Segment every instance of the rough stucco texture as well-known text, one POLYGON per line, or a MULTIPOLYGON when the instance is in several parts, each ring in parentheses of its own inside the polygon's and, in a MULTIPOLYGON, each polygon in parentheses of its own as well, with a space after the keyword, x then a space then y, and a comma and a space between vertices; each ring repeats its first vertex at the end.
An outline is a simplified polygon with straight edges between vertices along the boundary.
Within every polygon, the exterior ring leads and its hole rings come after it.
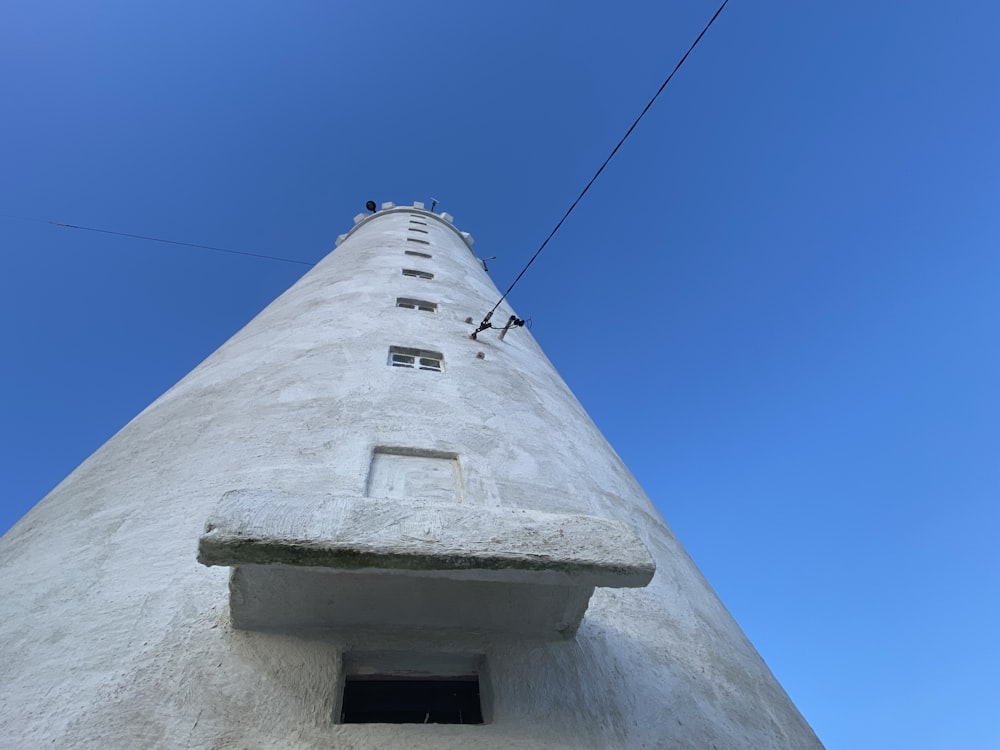
MULTIPOLYGON (((0 542, 0 645, 0 747, 241 748, 662 748, 704 750, 822 747, 661 518, 526 330, 517 328, 501 342, 493 331, 471 341, 467 316, 478 320, 500 295, 449 221, 422 210, 392 208, 360 221, 336 250, 191 373, 129 423, 28 513, 0 542), (360 628, 335 631, 253 632, 232 628, 227 569, 202 567, 195 556, 208 516, 227 492, 348 497, 365 495, 375 449, 387 447, 456 457, 454 501, 469 509, 512 509, 591 516, 621 522, 635 533, 656 560, 656 574, 646 588, 596 589, 575 639, 552 641, 474 629, 360 628), (338 725, 332 717, 346 652, 476 653, 485 656, 492 719, 482 726, 338 725), (390 345, 443 353, 442 373, 387 366, 390 345), (437 302, 435 313, 396 307, 396 296, 437 302), (411 225, 426 229, 427 246, 409 241, 411 225), (434 273, 430 280, 403 276, 403 267, 434 273), (431 254, 430 259, 403 254, 413 248, 431 254)), ((494 319, 503 322, 512 311, 502 304, 494 319)))

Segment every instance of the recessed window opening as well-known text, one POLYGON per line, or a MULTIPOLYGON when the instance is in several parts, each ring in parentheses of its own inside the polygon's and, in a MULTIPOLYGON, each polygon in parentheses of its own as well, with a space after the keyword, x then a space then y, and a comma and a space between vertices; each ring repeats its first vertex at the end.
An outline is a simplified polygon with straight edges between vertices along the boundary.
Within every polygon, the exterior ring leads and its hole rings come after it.
MULTIPOLYGON (((406 500, 414 498, 445 503, 462 503, 464 496, 464 484, 457 453, 420 448, 393 446, 376 446, 373 451, 365 492, 367 498, 406 500)), ((450 671, 444 671, 444 666, 427 663, 426 657, 416 657, 422 670, 417 674, 399 670, 402 666, 398 662, 381 668, 369 669, 368 674, 385 674, 419 676, 465 675, 477 672, 475 665, 450 665, 450 671)), ((399 522, 405 524, 405 518, 399 522)))
POLYGON ((443 371, 443 353, 398 346, 390 346, 388 363, 390 366, 439 372, 443 371))
POLYGON ((433 279, 434 275, 431 273, 414 269, 403 269, 401 273, 405 276, 418 278, 425 279, 433 279))
POLYGON ((345 677, 340 723, 447 724, 484 724, 478 675, 470 675, 447 677, 404 677, 389 675, 360 675, 345 677))
POLYGON ((407 231, 420 233, 424 234, 428 234, 428 230, 416 228, 417 227, 409 227, 407 231))
POLYGON ((414 224, 418 225, 427 226, 427 224, 425 221, 414 219, 410 219, 409 222, 410 224, 414 224))
POLYGON ((428 259, 433 258, 431 254, 410 250, 404 251, 406 255, 414 256, 428 259))
POLYGON ((406 241, 413 242, 427 245, 431 244, 426 240, 420 239, 412 237, 408 237, 406 241))
MULTIPOLYGON (((391 723, 484 724, 492 721, 493 696, 487 661, 482 654, 436 652, 430 654, 390 650, 373 652, 348 652, 343 654, 341 675, 334 700, 334 720, 343 723, 391 723)), ((434 454, 439 459, 455 460, 454 454, 439 454, 435 451, 385 448, 376 450, 376 457, 414 457, 434 454)))
POLYGON ((438 307, 436 303, 412 298, 396 298, 396 306, 401 308, 412 309, 427 312, 436 312, 438 307))

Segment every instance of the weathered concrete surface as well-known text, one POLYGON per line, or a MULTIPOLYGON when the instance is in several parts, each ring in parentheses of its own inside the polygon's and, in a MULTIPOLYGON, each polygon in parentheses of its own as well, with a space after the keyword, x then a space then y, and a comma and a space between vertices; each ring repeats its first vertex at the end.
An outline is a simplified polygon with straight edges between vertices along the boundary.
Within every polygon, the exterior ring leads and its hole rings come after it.
POLYGON ((199 544, 199 561, 207 565, 278 564, 353 570, 396 570, 424 574, 439 573, 471 579, 622 587, 647 585, 656 567, 637 536, 621 522, 582 515, 548 513, 520 508, 472 508, 460 504, 409 499, 404 502, 360 497, 285 497, 277 493, 228 492, 210 516, 199 544))
POLYGON ((347 573, 321 568, 292 568, 280 565, 246 565, 235 568, 230 580, 230 612, 236 628, 282 632, 297 636, 318 631, 350 638, 352 631, 374 629, 389 635, 409 634, 418 629, 426 632, 421 640, 432 643, 449 642, 458 633, 529 636, 535 639, 563 639, 575 636, 595 588, 579 585, 526 583, 522 581, 483 580, 391 574, 381 571, 347 573))
POLYGON ((210 517, 199 543, 198 560, 204 564, 237 566, 230 581, 232 622, 240 628, 260 629, 376 627, 470 629, 566 638, 575 635, 595 586, 645 586, 656 569, 646 549, 631 530, 619 521, 525 509, 472 507, 454 502, 362 497, 286 497, 276 493, 227 492, 210 517))
MULTIPOLYGON (((92 455, 0 540, 0 747, 242 748, 635 748, 712 749, 817 748, 821 745, 643 493, 524 328, 499 341, 492 332, 470 341, 466 317, 478 320, 499 295, 463 239, 449 223, 425 211, 397 207, 362 219, 338 248, 223 346, 92 455), (619 520, 635 533, 656 560, 657 572, 647 588, 596 590, 575 639, 555 642, 477 632, 381 632, 375 628, 293 635, 233 630, 230 623, 226 569, 203 567, 195 558, 198 537, 220 498, 233 489, 272 491, 299 497, 365 495, 373 456, 380 446, 414 448, 422 455, 458 456, 461 487, 454 500, 472 508, 517 508, 619 520), (345 653, 391 652, 480 654, 488 666, 492 722, 483 726, 337 725, 331 720, 345 653), (389 345, 443 352, 441 373, 386 366, 389 345), (430 259, 405 256, 412 216, 425 223, 430 259), (396 308, 396 296, 434 301, 437 313, 396 308), (403 277, 403 266, 433 272, 433 280, 403 277)), ((494 317, 503 321, 512 311, 503 304, 494 317)))

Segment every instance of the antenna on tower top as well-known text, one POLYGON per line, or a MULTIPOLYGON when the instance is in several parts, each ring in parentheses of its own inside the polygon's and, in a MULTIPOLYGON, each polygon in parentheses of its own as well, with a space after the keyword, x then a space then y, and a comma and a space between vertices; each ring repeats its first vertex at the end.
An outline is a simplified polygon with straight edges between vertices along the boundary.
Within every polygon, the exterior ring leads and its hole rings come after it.
POLYGON ((365 205, 366 209, 373 213, 375 213, 377 209, 376 203, 372 200, 368 200, 365 205))
POLYGON ((435 198, 431 197, 431 211, 433 212, 435 208, 439 201, 435 198))

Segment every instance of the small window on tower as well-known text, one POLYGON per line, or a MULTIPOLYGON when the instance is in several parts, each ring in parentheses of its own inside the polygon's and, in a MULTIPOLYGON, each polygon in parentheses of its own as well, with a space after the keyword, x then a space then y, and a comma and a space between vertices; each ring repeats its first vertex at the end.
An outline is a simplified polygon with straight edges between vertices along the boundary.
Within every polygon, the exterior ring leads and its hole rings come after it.
POLYGON ((406 250, 405 253, 407 255, 429 259, 433 257, 432 255, 427 253, 416 251, 410 250, 406 250))
POLYGON ((414 269, 403 269, 401 273, 405 276, 418 278, 425 279, 433 279, 434 275, 431 273, 414 269))
POLYGON ((390 346, 388 363, 390 366, 439 372, 443 371, 443 353, 404 347, 390 346))
POLYGON ((420 239, 412 237, 407 237, 407 241, 426 245, 431 244, 426 240, 420 239))
POLYGON ((437 304, 427 301, 409 298, 397 298, 396 302, 396 306, 401 308, 412 309, 427 312, 437 312, 437 304))
POLYGON ((423 226, 427 226, 427 224, 425 221, 414 219, 412 219, 408 222, 411 224, 419 225, 423 226))
POLYGON ((399 678, 389 675, 346 677, 344 686, 340 723, 484 724, 478 676, 468 676, 437 678, 399 678))
POLYGON ((334 716, 337 723, 453 724, 483 725, 492 721, 492 694, 485 658, 475 654, 421 653, 398 652, 344 653, 342 679, 334 697, 334 716))

